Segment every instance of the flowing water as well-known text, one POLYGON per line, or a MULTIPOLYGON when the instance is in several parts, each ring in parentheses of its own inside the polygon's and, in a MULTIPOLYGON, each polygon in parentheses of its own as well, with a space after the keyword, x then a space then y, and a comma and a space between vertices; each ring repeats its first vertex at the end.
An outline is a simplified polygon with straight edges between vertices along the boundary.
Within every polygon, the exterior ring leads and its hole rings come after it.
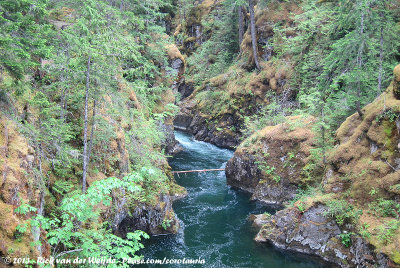
MULTIPOLYGON (((226 179, 224 171, 218 172, 191 173, 176 175, 176 182, 187 189, 188 193, 187 197, 174 203, 173 208, 181 222, 181 228, 178 234, 154 237, 145 243, 146 248, 142 253, 146 258, 157 259, 167 258, 172 259, 204 259, 206 263, 196 267, 278 267, 276 268, 325 267, 320 263, 307 256, 300 256, 276 250, 270 246, 253 242, 256 232, 247 219, 250 214, 254 214, 272 211, 254 202, 249 201, 250 196, 242 192, 232 189, 226 185, 226 179)), ((170 162, 171 167, 175 170, 209 169, 224 168, 227 160, 232 157, 233 151, 219 148, 208 143, 196 141, 186 134, 179 132, 175 132, 176 138, 185 150, 174 157, 170 162)), ((178 265, 172 265, 169 267, 181 267, 178 265)))

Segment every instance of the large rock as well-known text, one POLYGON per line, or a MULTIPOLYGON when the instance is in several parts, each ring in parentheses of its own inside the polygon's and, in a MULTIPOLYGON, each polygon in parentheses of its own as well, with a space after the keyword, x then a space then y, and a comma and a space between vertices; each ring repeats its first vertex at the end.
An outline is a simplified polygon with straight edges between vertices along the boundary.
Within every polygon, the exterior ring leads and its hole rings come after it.
POLYGON ((253 194, 252 198, 271 205, 282 205, 286 202, 294 198, 299 185, 310 184, 315 183, 310 179, 310 175, 304 172, 310 160, 310 150, 315 147, 314 142, 314 134, 311 128, 314 118, 289 117, 287 123, 282 124, 275 126, 269 126, 257 132, 247 139, 239 146, 234 155, 228 162, 226 168, 227 184, 244 190, 253 194))
POLYGON ((134 208, 130 209, 126 207, 126 203, 120 203, 120 208, 115 215, 113 223, 113 230, 119 235, 125 237, 127 233, 137 230, 142 230, 149 234, 154 235, 176 233, 179 227, 179 222, 172 208, 172 200, 170 195, 160 195, 159 202, 155 205, 146 204, 144 203, 136 204, 134 208))
POLYGON ((320 204, 316 204, 303 213, 294 207, 285 209, 278 212, 269 218, 257 235, 255 239, 258 242, 268 242, 280 249, 288 250, 318 256, 328 262, 337 264, 341 267, 389 267, 387 258, 384 254, 376 253, 373 247, 365 242, 361 237, 355 235, 351 236, 351 247, 345 247, 340 236, 342 231, 333 219, 326 217, 324 213, 328 208, 320 204))

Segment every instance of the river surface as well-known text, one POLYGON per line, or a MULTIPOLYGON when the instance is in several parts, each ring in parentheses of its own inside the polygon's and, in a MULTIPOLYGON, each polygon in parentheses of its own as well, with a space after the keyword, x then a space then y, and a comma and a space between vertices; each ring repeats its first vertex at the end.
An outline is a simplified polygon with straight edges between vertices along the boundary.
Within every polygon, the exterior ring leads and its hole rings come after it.
MULTIPOLYGON (((205 259, 205 265, 185 266, 188 267, 255 267, 300 268, 325 267, 324 265, 308 256, 296 255, 279 251, 270 246, 253 242, 256 232, 248 220, 249 214, 259 214, 265 212, 275 212, 254 202, 249 201, 250 196, 245 193, 232 189, 226 185, 226 178, 223 170, 218 172, 194 173, 175 175, 177 183, 185 187, 189 193, 187 197, 174 203, 173 208, 182 225, 177 235, 156 236, 145 242, 146 249, 141 253, 147 258, 156 259, 199 259, 205 259)), ((175 132, 176 138, 185 150, 175 156, 169 163, 174 170, 215 169, 225 167, 226 161, 232 157, 233 151, 219 148, 210 144, 193 140, 190 136, 181 132, 175 132)), ((168 267, 184 267, 177 265, 171 265, 168 267)))

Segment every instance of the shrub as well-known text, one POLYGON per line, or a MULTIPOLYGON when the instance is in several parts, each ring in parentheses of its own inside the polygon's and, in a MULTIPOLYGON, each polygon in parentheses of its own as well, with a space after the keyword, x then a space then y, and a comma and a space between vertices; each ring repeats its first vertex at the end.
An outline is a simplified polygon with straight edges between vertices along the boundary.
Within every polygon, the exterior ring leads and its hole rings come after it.
POLYGON ((373 215, 377 216, 386 217, 398 217, 398 212, 400 208, 400 205, 395 202, 394 200, 388 200, 381 198, 380 198, 376 201, 372 202, 368 205, 371 210, 373 215))
POLYGON ((344 200, 331 200, 326 203, 327 207, 328 205, 328 210, 323 215, 328 216, 334 218, 337 224, 340 225, 344 225, 345 223, 354 224, 356 223, 359 218, 362 214, 362 210, 360 209, 356 209, 353 205, 349 204, 344 200))
POLYGON ((391 220, 384 223, 384 224, 380 226, 376 229, 378 238, 382 243, 386 244, 391 242, 397 230, 400 226, 400 221, 396 220, 391 220))

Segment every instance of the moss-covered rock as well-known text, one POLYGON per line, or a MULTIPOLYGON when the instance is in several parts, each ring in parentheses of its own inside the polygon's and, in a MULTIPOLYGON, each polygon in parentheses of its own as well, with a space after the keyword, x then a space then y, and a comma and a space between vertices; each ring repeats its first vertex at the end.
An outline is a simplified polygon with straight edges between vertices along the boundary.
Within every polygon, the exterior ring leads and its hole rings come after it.
POLYGON ((339 128, 336 133, 337 145, 335 149, 331 151, 328 157, 329 167, 325 177, 324 188, 326 192, 333 192, 337 193, 337 199, 352 202, 354 206, 364 211, 356 225, 360 228, 368 226, 367 230, 370 235, 367 240, 376 248, 376 252, 381 252, 399 265, 400 232, 399 227, 400 223, 394 213, 389 213, 394 206, 399 206, 400 194, 399 188, 400 180, 400 102, 395 93, 398 80, 399 65, 395 69, 394 80, 387 90, 373 102, 362 109, 363 117, 356 113, 349 117, 339 128), (387 209, 382 212, 383 208, 387 209))
POLYGON ((327 180, 325 186, 327 191, 343 192, 348 190, 351 197, 356 199, 361 203, 371 201, 372 196, 368 193, 374 188, 381 189, 380 194, 385 198, 394 197, 391 191, 392 186, 400 183, 400 154, 399 150, 400 136, 400 121, 399 117, 400 113, 400 100, 396 99, 394 95, 393 82, 386 91, 372 103, 363 108, 363 118, 356 113, 351 116, 341 125, 336 134, 338 145, 329 155, 328 160, 332 169, 327 174, 327 180))
POLYGON ((232 186, 245 190, 253 194, 252 198, 268 204, 281 205, 293 198, 299 186, 311 185, 316 183, 318 176, 311 176, 305 170, 310 163, 311 149, 315 147, 315 140, 312 126, 315 119, 312 117, 303 118, 298 116, 288 117, 286 123, 275 126, 269 126, 257 132, 245 140, 237 149, 232 159, 229 160, 226 167, 227 183, 232 186))
POLYGON ((231 66, 226 73, 219 75, 208 80, 180 103, 181 111, 177 116, 174 123, 178 126, 192 133, 197 139, 213 143, 219 146, 224 147, 233 148, 237 146, 243 134, 242 130, 244 126, 244 118, 257 114, 262 108, 271 103, 273 96, 277 96, 282 106, 289 107, 294 104, 295 94, 288 86, 287 79, 289 78, 292 67, 290 64, 283 62, 264 62, 262 71, 258 73, 254 72, 247 72, 243 69, 236 66, 231 66))

